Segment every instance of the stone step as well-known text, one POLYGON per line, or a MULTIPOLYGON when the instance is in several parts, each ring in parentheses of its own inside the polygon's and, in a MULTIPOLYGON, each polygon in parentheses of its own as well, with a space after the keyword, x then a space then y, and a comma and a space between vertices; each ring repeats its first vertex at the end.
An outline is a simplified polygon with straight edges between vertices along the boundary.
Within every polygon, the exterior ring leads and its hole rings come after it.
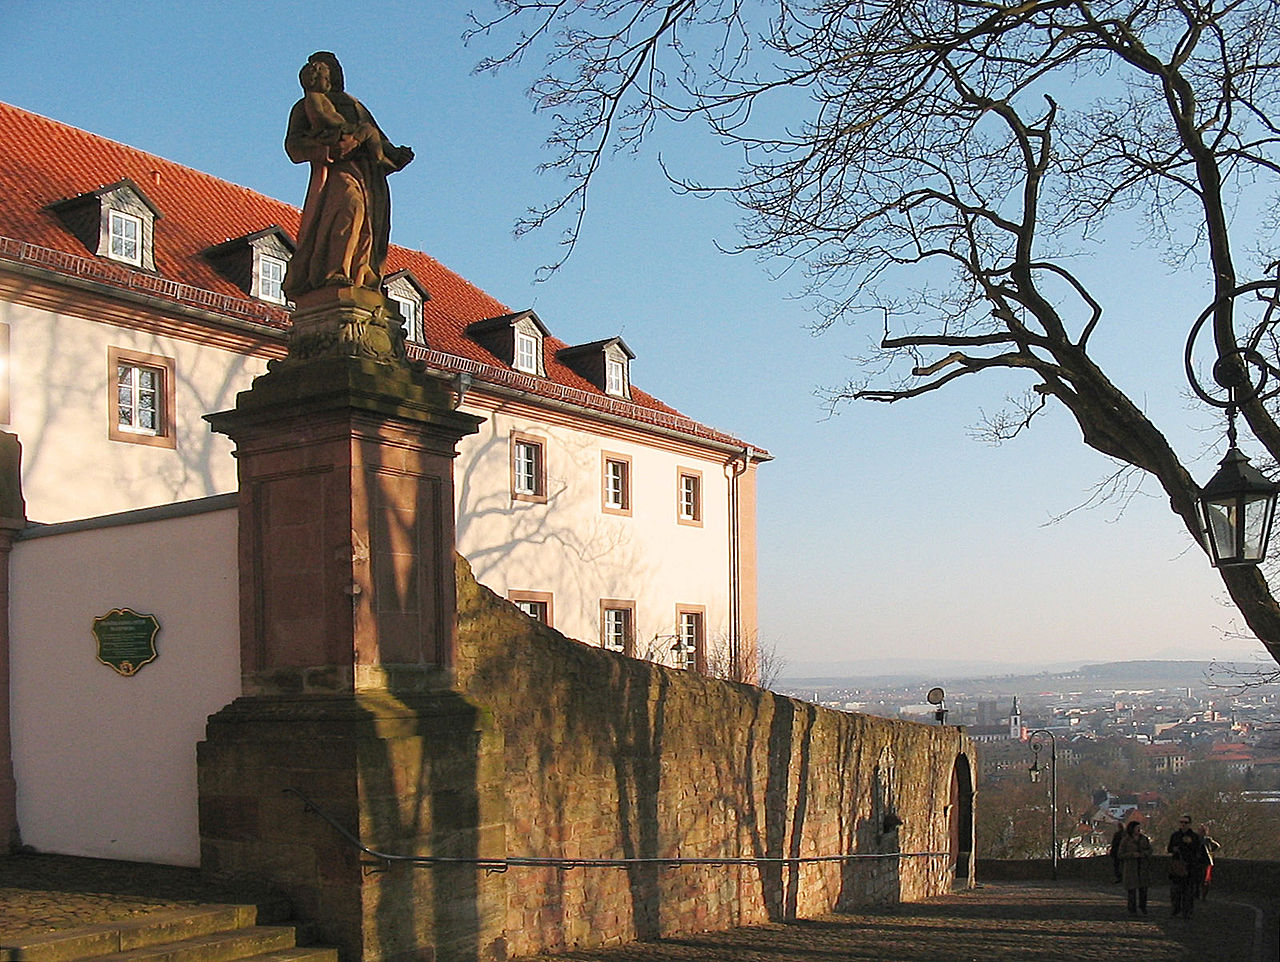
POLYGON ((0 947, 0 962, 68 962, 131 950, 155 944, 179 941, 185 938, 252 926, 258 914, 257 907, 250 905, 208 905, 198 907, 158 911, 127 921, 82 926, 27 938, 20 942, 0 947))
POLYGON ((296 932, 289 926, 254 926, 197 936, 178 941, 155 944, 126 951, 94 957, 94 962, 235 962, 247 958, 296 948, 296 932))
POLYGON ((293 948, 251 956, 238 961, 241 962, 338 962, 338 953, 336 949, 315 947, 301 947, 295 946, 293 948))
POLYGON ((0 946, 0 962, 157 962, 225 962, 283 952, 292 952, 296 947, 296 932, 291 926, 256 926, 257 907, 249 905, 211 905, 188 909, 177 909, 151 913, 130 921, 78 927, 26 939, 19 943, 0 946))

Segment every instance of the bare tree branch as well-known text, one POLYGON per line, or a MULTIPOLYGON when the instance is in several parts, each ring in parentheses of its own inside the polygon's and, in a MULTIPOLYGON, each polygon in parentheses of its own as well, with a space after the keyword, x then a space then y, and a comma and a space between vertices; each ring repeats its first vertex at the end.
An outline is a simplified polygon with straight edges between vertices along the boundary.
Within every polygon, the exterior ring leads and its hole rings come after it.
MULTIPOLYGON (((1200 491, 1163 433, 1089 355, 1110 291, 1091 287, 1066 259, 1118 215, 1139 215, 1165 260, 1200 272, 1213 306, 1209 326, 1217 355, 1231 357, 1251 306, 1241 292, 1263 279, 1240 269, 1231 209, 1246 192, 1280 187, 1280 4, 1265 0, 563 0, 498 0, 493 18, 477 19, 471 35, 507 45, 479 69, 496 70, 538 51, 548 70, 533 86, 534 105, 555 117, 550 168, 566 175, 566 191, 525 218, 521 230, 568 218, 565 257, 581 231, 590 184, 608 150, 636 150, 658 122, 699 120, 741 157, 740 176, 720 183, 668 173, 676 190, 731 196, 746 214, 737 248, 804 270, 804 289, 823 310, 817 328, 879 311, 886 329, 863 374, 826 397, 893 402, 932 394, 969 375, 1000 369, 1024 375, 1028 391, 1004 412, 986 416, 983 436, 1008 439, 1024 431, 1051 398, 1072 412, 1087 445, 1156 479, 1193 542, 1203 539, 1194 501, 1200 491)), ((1280 607, 1257 569, 1222 570, 1224 584, 1251 629, 1280 661, 1280 607)), ((1280 432, 1271 398, 1259 397, 1241 406, 1249 428, 1274 458, 1280 459, 1280 432)), ((1184 318, 1161 348, 1176 358, 1195 318, 1184 318)), ((1272 238, 1260 235, 1261 264, 1277 260, 1272 238)), ((1249 342, 1272 344, 1268 319, 1249 342)))

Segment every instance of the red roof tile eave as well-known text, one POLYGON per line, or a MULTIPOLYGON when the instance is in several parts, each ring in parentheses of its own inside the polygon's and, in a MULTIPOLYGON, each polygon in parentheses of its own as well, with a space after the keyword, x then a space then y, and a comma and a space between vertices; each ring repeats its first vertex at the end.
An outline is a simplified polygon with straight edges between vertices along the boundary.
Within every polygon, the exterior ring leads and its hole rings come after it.
POLYGON ((681 436, 696 443, 709 443, 722 450, 737 452, 747 451, 750 461, 761 462, 773 460, 768 451, 750 445, 738 438, 682 416, 635 405, 624 400, 602 395, 595 395, 526 374, 477 362, 471 359, 410 344, 411 357, 425 361, 429 367, 451 373, 467 374, 493 388, 573 408, 681 436))
POLYGON ((291 317, 286 310, 263 302, 237 298, 130 269, 97 259, 85 258, 0 235, 0 259, 65 278, 69 281, 100 285, 117 291, 123 296, 150 296, 185 307, 267 326, 284 332, 291 317))
MULTIPOLYGON (((151 297, 169 301, 179 308, 193 308, 207 316, 223 315, 234 324, 248 322, 268 327, 283 337, 291 319, 287 309, 201 289, 94 259, 80 257, 0 236, 0 259, 64 278, 69 282, 79 281, 116 289, 122 297, 151 297)), ((725 449, 749 450, 753 462, 772 460, 768 452, 751 446, 738 438, 679 415, 640 406, 613 397, 598 397, 579 389, 485 364, 447 352, 410 346, 412 353, 433 367, 451 373, 465 373, 483 383, 522 394, 567 405, 650 428, 656 428, 725 449)))

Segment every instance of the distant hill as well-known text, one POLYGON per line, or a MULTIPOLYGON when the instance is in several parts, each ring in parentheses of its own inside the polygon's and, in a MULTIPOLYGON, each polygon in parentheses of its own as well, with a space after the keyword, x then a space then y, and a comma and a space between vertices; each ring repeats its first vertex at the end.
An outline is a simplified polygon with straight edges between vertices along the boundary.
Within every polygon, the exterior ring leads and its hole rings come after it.
POLYGON ((1213 686, 1232 687, 1262 671, 1279 669, 1274 663, 1155 660, 1141 660, 1086 664, 1072 667, 1053 666, 1041 672, 1003 673, 995 671, 964 671, 926 671, 879 672, 875 674, 849 674, 782 678, 777 687, 792 689, 810 687, 843 687, 858 688, 929 683, 971 692, 977 690, 1000 694, 1014 694, 1041 691, 1139 690, 1213 686))
POLYGON ((985 678, 956 679, 952 684, 958 688, 974 688, 980 685, 998 693, 1045 691, 1131 690, 1218 687, 1231 687, 1257 672, 1261 666, 1254 663, 1231 663, 1200 661, 1159 661, 1143 660, 1084 665, 1074 670, 985 678))

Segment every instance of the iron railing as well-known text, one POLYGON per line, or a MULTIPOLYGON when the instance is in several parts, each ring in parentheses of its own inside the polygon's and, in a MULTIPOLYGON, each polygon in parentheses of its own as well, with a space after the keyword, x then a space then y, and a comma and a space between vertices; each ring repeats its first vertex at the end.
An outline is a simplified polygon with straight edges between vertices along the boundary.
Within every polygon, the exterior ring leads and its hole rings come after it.
POLYGON ((396 863, 425 867, 440 865, 465 865, 500 873, 514 867, 596 868, 670 867, 687 865, 736 866, 792 865, 906 858, 951 858, 951 852, 912 852, 866 853, 809 856, 583 858, 510 856, 501 858, 408 855, 382 852, 365 845, 335 818, 299 789, 286 787, 283 793, 297 796, 304 804, 304 810, 318 815, 355 848, 374 861, 364 863, 366 867, 382 870, 396 863))

